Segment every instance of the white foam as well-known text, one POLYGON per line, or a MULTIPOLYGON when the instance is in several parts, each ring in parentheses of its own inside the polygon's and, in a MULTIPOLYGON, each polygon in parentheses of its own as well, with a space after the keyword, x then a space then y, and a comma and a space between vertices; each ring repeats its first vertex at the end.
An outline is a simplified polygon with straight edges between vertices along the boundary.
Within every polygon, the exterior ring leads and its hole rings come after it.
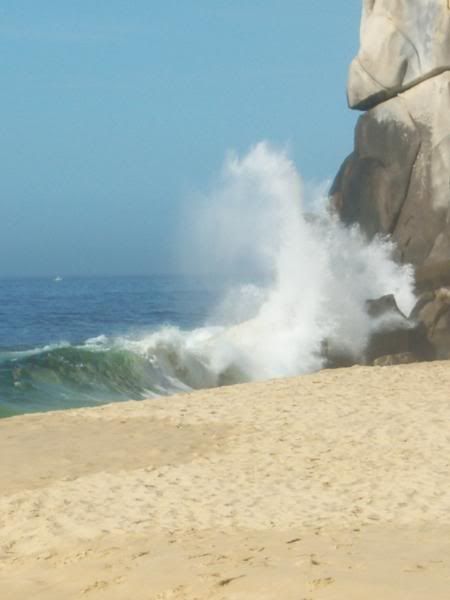
POLYGON ((186 332, 174 327, 166 327, 139 340, 127 341, 127 348, 146 356, 156 370, 178 386, 207 387, 229 382, 295 375, 322 368, 324 360, 320 350, 325 339, 330 346, 358 355, 363 352, 373 324, 365 309, 365 301, 393 292, 401 309, 408 314, 414 304, 412 268, 397 265, 391 258, 393 245, 378 238, 368 245, 356 228, 347 229, 327 214, 325 197, 320 205, 315 197, 315 214, 306 218, 303 210, 303 185, 295 166, 284 151, 276 151, 268 143, 259 143, 243 159, 233 154, 228 157, 220 181, 195 209, 191 207, 191 244, 182 251, 191 253, 198 270, 228 281, 232 287, 211 320, 213 325, 186 332))

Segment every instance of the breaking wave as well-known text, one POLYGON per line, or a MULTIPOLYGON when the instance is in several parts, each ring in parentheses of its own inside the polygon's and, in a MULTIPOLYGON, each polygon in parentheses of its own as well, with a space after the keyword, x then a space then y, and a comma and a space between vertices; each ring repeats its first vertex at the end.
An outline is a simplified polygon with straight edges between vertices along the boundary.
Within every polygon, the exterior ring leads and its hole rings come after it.
POLYGON ((172 326, 164 326, 139 336, 113 338, 102 336, 78 345, 63 344, 24 352, 7 352, 0 355, 0 395, 6 399, 6 411, 17 412, 19 404, 27 404, 27 410, 40 410, 151 396, 253 380, 295 375, 320 369, 325 364, 324 343, 331 351, 359 357, 363 352, 374 324, 366 312, 366 301, 392 292, 403 312, 409 313, 414 303, 412 268, 399 265, 392 260, 393 244, 378 238, 368 244, 357 228, 345 228, 327 212, 325 196, 305 191, 301 178, 286 152, 273 149, 268 143, 260 143, 242 158, 230 154, 214 190, 191 204, 184 222, 183 255, 189 257, 183 266, 220 281, 227 289, 222 301, 208 317, 203 327, 188 331, 172 326))

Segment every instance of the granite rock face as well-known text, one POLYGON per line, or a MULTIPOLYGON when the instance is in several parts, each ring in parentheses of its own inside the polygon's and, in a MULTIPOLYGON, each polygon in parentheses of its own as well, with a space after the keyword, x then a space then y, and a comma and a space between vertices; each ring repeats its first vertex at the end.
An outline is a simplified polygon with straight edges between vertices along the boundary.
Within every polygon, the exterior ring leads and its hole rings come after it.
POLYGON ((416 289, 419 299, 411 315, 402 316, 389 296, 368 303, 368 311, 378 324, 371 337, 364 358, 367 363, 384 365, 414 360, 450 359, 450 0, 364 0, 361 34, 361 49, 351 65, 348 86, 348 98, 350 107, 366 111, 359 119, 356 127, 354 150, 341 167, 330 190, 331 206, 345 224, 358 224, 368 238, 378 235, 386 236, 395 241, 398 262, 414 264, 416 273, 416 289), (386 311, 396 317, 393 322, 379 320, 386 311))
POLYGON ((339 172, 330 191, 331 203, 343 221, 348 224, 358 223, 369 238, 376 234, 390 235, 397 244, 399 261, 417 265, 450 259, 450 70, 424 81, 393 98, 379 104, 361 116, 356 127, 354 152, 346 159, 339 172))
POLYGON ((425 329, 427 333, 427 338, 430 344, 433 348, 435 357, 442 360, 450 358, 450 288, 440 288, 420 299, 416 310, 417 314, 416 319, 425 329))
POLYGON ((350 68, 348 87, 348 99, 350 107, 366 110, 418 83, 450 68, 450 4, 448 0, 364 0, 360 36, 360 49, 350 68))
POLYGON ((331 189, 331 203, 346 224, 358 223, 369 238, 376 234, 389 235, 398 246, 398 260, 422 267, 450 259, 450 0, 363 0, 360 51, 349 68, 348 97, 350 107, 367 110, 360 118, 356 127, 354 152, 344 162, 331 189))

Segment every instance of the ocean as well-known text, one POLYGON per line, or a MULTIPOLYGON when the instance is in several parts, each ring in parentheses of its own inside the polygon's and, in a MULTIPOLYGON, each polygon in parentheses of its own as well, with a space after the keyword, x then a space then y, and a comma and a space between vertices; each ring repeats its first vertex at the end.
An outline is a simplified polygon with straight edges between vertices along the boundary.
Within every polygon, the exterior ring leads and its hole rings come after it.
POLYGON ((7 279, 0 279, 0 416, 81 406, 91 406, 99 403, 132 399, 175 392, 187 388, 180 378, 178 382, 173 374, 160 372, 144 346, 139 347, 139 343, 150 338, 153 332, 193 330, 202 324, 215 301, 218 291, 195 279, 178 276, 149 276, 145 277, 71 277, 7 279))
POLYGON ((195 279, 181 276, 18 279, 0 279, 0 416, 144 398, 243 382, 296 375, 316 371, 326 364, 323 348, 360 358, 375 327, 380 326, 367 313, 366 300, 393 293, 401 310, 408 315, 415 303, 413 269, 407 265, 400 265, 393 260, 393 242, 378 237, 368 241, 357 228, 346 228, 326 210, 326 196, 312 200, 287 153, 260 142, 245 156, 230 155, 214 188, 197 202, 191 202, 185 216, 183 234, 177 242, 185 263, 179 271, 197 273, 195 279))

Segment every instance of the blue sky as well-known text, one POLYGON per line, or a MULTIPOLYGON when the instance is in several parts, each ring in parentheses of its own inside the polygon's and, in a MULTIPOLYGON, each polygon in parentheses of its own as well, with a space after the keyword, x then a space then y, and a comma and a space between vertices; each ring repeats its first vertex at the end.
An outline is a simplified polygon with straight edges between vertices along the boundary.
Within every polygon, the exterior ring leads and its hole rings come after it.
POLYGON ((333 176, 352 146, 354 124, 358 115, 347 108, 345 94, 348 65, 357 50, 361 1, 249 0, 8 0, 0 4, 1 115, 0 136, 0 276, 75 274, 145 274, 178 270, 173 258, 180 206, 193 191, 204 189, 219 170, 228 149, 244 152, 263 138, 288 147, 303 177, 317 182, 333 176))

